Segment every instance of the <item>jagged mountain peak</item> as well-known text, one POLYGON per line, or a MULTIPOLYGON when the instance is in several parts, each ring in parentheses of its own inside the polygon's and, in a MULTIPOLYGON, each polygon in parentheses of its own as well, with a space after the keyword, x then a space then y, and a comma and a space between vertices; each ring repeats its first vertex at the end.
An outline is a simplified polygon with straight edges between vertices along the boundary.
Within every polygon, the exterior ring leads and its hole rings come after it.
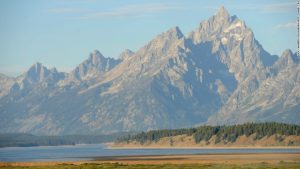
POLYGON ((184 36, 179 27, 177 26, 176 26, 172 28, 167 31, 166 34, 167 34, 172 37, 175 37, 179 39, 183 38, 184 36))
POLYGON ((139 56, 138 57, 146 59, 150 57, 151 57, 152 59, 157 58, 155 59, 166 58, 162 56, 171 56, 177 53, 180 47, 184 48, 185 37, 179 28, 179 27, 176 26, 158 35, 147 44, 138 50, 135 55, 139 56))
POLYGON ((229 13, 224 6, 221 6, 218 10, 215 15, 216 17, 221 19, 228 20, 230 18, 230 14, 229 13))
POLYGON ((72 71, 71 75, 72 79, 74 77, 76 78, 74 79, 81 80, 93 77, 99 75, 103 74, 103 73, 108 71, 118 64, 121 61, 111 58, 107 58, 102 55, 98 50, 94 50, 94 51, 90 53, 89 57, 85 61, 80 64, 72 71))
POLYGON ((40 62, 36 62, 36 63, 31 66, 34 67, 38 67, 36 68, 41 67, 44 65, 40 62))
POLYGON ((231 29, 242 28, 246 28, 244 23, 238 18, 234 15, 235 16, 230 16, 229 12, 226 10, 224 6, 222 6, 216 13, 207 20, 200 22, 199 26, 196 30, 191 32, 188 37, 190 39, 195 43, 198 44, 202 42, 211 41, 209 40, 215 39, 215 37, 220 35, 221 34, 229 28, 231 31, 231 29))
POLYGON ((130 54, 131 55, 135 53, 133 51, 129 49, 125 49, 121 54, 130 54))
POLYGON ((129 58, 133 55, 134 55, 134 52, 129 49, 125 49, 119 56, 119 57, 121 60, 125 60, 129 58))
POLYGON ((19 83, 0 76, 0 84, 3 89, 0 93, 0 114, 2 119, 8 119, 0 124, 0 132, 14 132, 18 131, 35 133, 74 134, 91 132, 96 133, 104 133, 135 130, 147 130, 161 128, 174 128, 189 127, 205 123, 209 118, 218 113, 217 119, 225 123, 227 119, 233 123, 239 122, 239 118, 243 121, 254 121, 265 120, 280 121, 284 118, 289 117, 286 122, 294 121, 299 123, 299 118, 294 118, 299 109, 299 64, 287 64, 294 61, 296 57, 290 50, 285 51, 280 59, 282 63, 271 57, 255 39, 252 32, 243 21, 232 15, 222 6, 215 14, 207 20, 200 23, 199 27, 187 39, 182 33, 178 27, 174 27, 156 36, 148 43, 135 52, 127 50, 121 53, 118 60, 112 58, 104 57, 98 50, 92 51, 85 61, 80 64, 69 74, 59 76, 54 69, 50 70, 38 63, 31 67, 29 73, 34 78, 46 77, 46 80, 33 84, 30 79, 20 79, 19 83), (281 110, 282 104, 293 105, 292 109, 281 110), (50 72, 49 76, 43 76, 43 72, 50 72), (14 93, 8 97, 2 97, 8 93, 14 93), (274 66, 273 61, 280 66, 274 66), (289 99, 289 103, 283 103, 289 99), (247 116, 243 115, 245 111, 247 116))
POLYGON ((33 79, 37 80, 41 78, 46 74, 48 74, 49 70, 45 67, 41 64, 43 63, 37 62, 31 66, 25 74, 25 76, 33 80, 35 80, 33 79))
POLYGON ((271 66, 277 61, 277 56, 271 55, 263 49, 263 48, 255 38, 254 34, 250 28, 248 28, 244 21, 235 16, 231 16, 223 6, 217 12, 217 13, 208 19, 200 23, 199 27, 194 31, 190 33, 188 39, 190 39, 198 46, 205 44, 211 44, 211 52, 215 53, 219 57, 221 61, 227 65, 231 72, 235 74, 235 78, 239 81, 243 81, 251 72, 271 66))
POLYGON ((154 41, 172 41, 184 38, 184 36, 179 27, 175 26, 160 34, 155 38, 151 41, 150 42, 150 43, 154 41))
POLYGON ((96 65, 100 64, 101 60, 103 60, 105 58, 98 50, 94 50, 92 53, 91 52, 88 60, 93 64, 96 65))
POLYGON ((26 74, 29 74, 34 73, 39 74, 41 70, 42 71, 43 69, 47 69, 48 68, 44 67, 42 63, 38 62, 37 62, 31 66, 27 71, 26 74))
POLYGON ((102 55, 100 51, 96 49, 93 50, 95 51, 91 52, 96 55, 102 55))
POLYGON ((281 56, 284 57, 293 57, 293 53, 291 49, 286 49, 282 54, 281 56))
POLYGON ((43 65, 42 63, 38 62, 34 64, 25 72, 25 73, 20 76, 16 78, 16 84, 20 86, 20 89, 25 89, 29 87, 30 88, 41 83, 45 84, 44 85, 44 87, 47 87, 49 85, 55 85, 56 83, 57 82, 61 80, 65 77, 65 74, 61 72, 58 72, 56 68, 54 67, 50 69, 43 65))
POLYGON ((290 49, 286 49, 282 54, 277 63, 276 64, 277 66, 281 65, 279 66, 285 66, 297 63, 299 62, 299 59, 296 54, 293 54, 293 53, 290 49))
POLYGON ((41 63, 42 62, 37 62, 31 66, 26 72, 26 73, 31 72, 41 73, 43 71, 58 72, 56 68, 55 67, 49 68, 41 63))
POLYGON ((295 61, 296 57, 296 54, 293 54, 292 50, 291 49, 287 49, 282 53, 281 57, 285 57, 290 59, 294 61, 295 61))

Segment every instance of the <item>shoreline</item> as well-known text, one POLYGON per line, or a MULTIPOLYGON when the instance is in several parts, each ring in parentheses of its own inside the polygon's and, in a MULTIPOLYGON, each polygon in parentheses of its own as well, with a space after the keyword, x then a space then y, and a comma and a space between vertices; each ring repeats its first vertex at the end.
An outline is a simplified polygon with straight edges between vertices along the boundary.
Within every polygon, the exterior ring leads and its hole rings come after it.
POLYGON ((205 149, 300 149, 299 145, 298 147, 108 147, 105 149, 200 149, 198 150, 205 149))
POLYGON ((300 149, 300 146, 116 146, 112 143, 105 143, 106 149, 300 149))

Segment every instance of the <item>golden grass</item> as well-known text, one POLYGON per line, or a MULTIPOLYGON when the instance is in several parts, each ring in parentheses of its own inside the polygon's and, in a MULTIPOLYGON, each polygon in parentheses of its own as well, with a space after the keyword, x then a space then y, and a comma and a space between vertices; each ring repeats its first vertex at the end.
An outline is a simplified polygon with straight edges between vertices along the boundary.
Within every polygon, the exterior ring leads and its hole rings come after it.
POLYGON ((135 165, 138 164, 150 165, 154 164, 158 165, 167 164, 240 164, 250 164, 248 163, 257 164, 261 163, 276 164, 279 162, 294 163, 300 163, 300 153, 265 153, 263 154, 214 154, 192 155, 169 155, 161 156, 163 155, 157 156, 130 156, 108 157, 100 157, 95 159, 95 161, 88 161, 66 162, 0 162, 0 166, 51 166, 65 164, 82 165, 80 164, 89 163, 99 164, 106 163, 114 163, 135 165))

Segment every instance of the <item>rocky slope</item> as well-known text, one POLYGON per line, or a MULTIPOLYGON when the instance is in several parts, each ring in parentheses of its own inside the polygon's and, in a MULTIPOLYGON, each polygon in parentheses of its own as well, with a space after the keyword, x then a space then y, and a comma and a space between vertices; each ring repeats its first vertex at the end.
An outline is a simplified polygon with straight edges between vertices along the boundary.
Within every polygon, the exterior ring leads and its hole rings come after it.
POLYGON ((300 85, 299 72, 300 74, 299 58, 289 50, 286 50, 275 64, 259 72, 249 76, 247 81, 245 81, 246 85, 242 84, 238 87, 228 100, 228 102, 222 107, 218 113, 208 119, 211 124, 222 124, 243 123, 249 121, 279 121, 289 123, 299 123, 300 97, 300 85), (264 77, 263 81, 257 78, 257 73, 264 77), (255 90, 249 90, 249 85, 251 88, 251 82, 253 85, 255 90))
POLYGON ((267 53, 255 38, 253 32, 245 23, 236 16, 231 16, 222 6, 215 15, 200 23, 199 27, 185 37, 177 26, 172 28, 156 37, 147 44, 134 52, 126 50, 120 54, 119 59, 106 58, 98 51, 92 52, 86 61, 80 64, 70 73, 58 72, 55 68, 49 69, 38 63, 32 66, 27 72, 16 78, 11 78, 4 75, 0 75, 0 132, 29 132, 37 134, 108 133, 122 131, 145 130, 163 128, 175 128, 188 127, 206 123, 215 124, 242 123, 248 121, 278 121, 290 123, 299 123, 299 99, 300 95, 299 82, 299 58, 289 50, 285 51, 281 57, 271 55, 267 53))

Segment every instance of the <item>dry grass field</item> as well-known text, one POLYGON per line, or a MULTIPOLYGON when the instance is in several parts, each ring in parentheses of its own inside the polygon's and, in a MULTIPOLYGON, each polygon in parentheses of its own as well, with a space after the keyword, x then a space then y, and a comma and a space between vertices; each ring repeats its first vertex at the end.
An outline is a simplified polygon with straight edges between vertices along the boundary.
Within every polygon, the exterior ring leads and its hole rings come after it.
POLYGON ((97 158, 93 161, 64 162, 4 162, 0 163, 0 169, 69 169, 138 169, 186 169, 194 169, 198 168, 205 169, 228 169, 232 168, 239 169, 245 168, 252 169, 300 169, 300 154, 287 153, 285 154, 222 154, 200 155, 180 155, 158 156, 130 156, 108 157, 101 157, 97 158))

